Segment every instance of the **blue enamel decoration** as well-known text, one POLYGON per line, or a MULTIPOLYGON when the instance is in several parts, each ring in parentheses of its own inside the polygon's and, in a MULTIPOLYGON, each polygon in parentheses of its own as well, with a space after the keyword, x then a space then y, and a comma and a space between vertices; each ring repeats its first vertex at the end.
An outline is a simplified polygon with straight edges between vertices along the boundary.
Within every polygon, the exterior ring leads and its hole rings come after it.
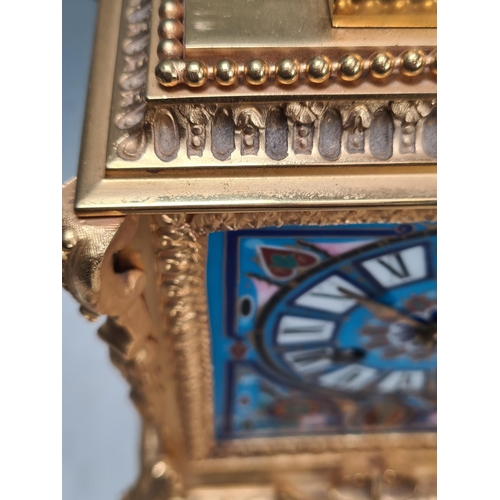
POLYGON ((214 369, 214 389, 217 438, 222 439, 259 436, 345 433, 350 432, 392 432, 434 430, 436 425, 436 224, 417 224, 362 224, 325 227, 284 227, 210 234, 207 272, 207 286, 214 369))

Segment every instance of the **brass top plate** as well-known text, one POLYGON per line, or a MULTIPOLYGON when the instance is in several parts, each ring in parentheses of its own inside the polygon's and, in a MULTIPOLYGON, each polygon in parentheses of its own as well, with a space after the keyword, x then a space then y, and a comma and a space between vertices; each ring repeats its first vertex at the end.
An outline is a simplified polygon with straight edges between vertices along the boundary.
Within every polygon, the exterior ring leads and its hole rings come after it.
POLYGON ((329 0, 333 27, 400 27, 411 28, 418 27, 437 28, 437 0, 329 0))
POLYGON ((337 29, 333 28, 327 0, 185 0, 185 49, 186 57, 196 57, 200 49, 218 49, 251 48, 257 53, 264 48, 294 48, 357 47, 390 46, 398 39, 409 45, 425 45, 432 43, 434 32, 428 29, 414 30, 399 29, 395 31, 386 29, 376 30, 337 29))
POLYGON ((405 50, 420 49, 429 63, 436 48, 436 29, 375 28, 371 29, 332 28, 330 14, 327 0, 252 0, 184 0, 182 7, 184 23, 183 35, 162 35, 161 23, 165 21, 161 13, 163 0, 152 0, 151 35, 146 91, 149 102, 179 102, 222 99, 231 101, 270 99, 290 99, 298 95, 310 98, 327 95, 337 96, 385 94, 390 95, 413 95, 418 85, 418 94, 436 94, 436 77, 427 67, 422 74, 408 78, 401 75, 399 70, 383 80, 371 79, 368 68, 371 56, 380 51, 388 51, 399 62, 405 50), (167 88, 158 83, 154 72, 161 60, 172 57, 173 52, 185 61, 198 60, 207 66, 207 81, 199 87, 191 88, 183 83, 167 88), (323 83, 312 83, 304 77, 306 65, 310 58, 318 55, 327 56, 332 62, 332 77, 323 83), (345 81, 335 76, 337 64, 341 57, 350 53, 358 54, 363 60, 363 76, 355 81, 345 81), (301 76, 293 85, 280 85, 273 76, 277 62, 283 58, 293 58, 299 63, 301 76), (213 69, 217 61, 227 58, 235 60, 240 76, 234 85, 220 86, 214 82, 213 69), (254 58, 262 58, 269 66, 269 78, 261 85, 249 85, 242 76, 244 64, 254 58), (166 55, 158 48, 167 38, 179 48, 166 55))

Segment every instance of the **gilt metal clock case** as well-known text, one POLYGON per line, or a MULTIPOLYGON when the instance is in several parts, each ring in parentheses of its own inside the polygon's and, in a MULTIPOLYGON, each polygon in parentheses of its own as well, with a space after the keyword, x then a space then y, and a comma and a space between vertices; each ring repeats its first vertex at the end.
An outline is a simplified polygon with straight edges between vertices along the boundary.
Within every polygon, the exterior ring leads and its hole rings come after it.
POLYGON ((143 419, 141 479, 127 495, 128 500, 181 498, 288 499, 434 498, 436 477, 436 168, 437 144, 435 2, 375 2, 192 0, 101 0, 78 179, 63 188, 63 282, 90 320, 104 313, 108 319, 98 333, 110 346, 111 359, 131 384, 131 397, 143 419), (411 30, 404 8, 416 10, 411 30))

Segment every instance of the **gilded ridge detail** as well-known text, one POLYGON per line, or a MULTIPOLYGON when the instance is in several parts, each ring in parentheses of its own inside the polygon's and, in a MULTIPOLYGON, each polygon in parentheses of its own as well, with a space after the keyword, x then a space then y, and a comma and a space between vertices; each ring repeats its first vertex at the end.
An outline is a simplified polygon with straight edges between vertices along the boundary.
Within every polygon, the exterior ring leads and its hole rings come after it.
POLYGON ((165 330, 173 339, 175 353, 175 375, 178 381, 178 398, 186 423, 185 432, 190 454, 193 459, 202 458, 207 455, 210 446, 209 437, 213 435, 212 414, 211 358, 209 349, 208 316, 206 298, 204 293, 205 277, 206 245, 199 241, 190 227, 190 216, 183 214, 155 216, 153 225, 157 264, 160 282, 160 292, 165 330), (204 410, 200 413, 200 401, 204 410))
POLYGON ((150 33, 150 18, 151 0, 128 0, 124 10, 122 23, 124 24, 125 34, 118 63, 122 65, 122 70, 118 82, 120 98, 119 109, 114 120, 116 126, 122 133, 117 142, 117 153, 123 160, 137 160, 142 156, 146 148, 147 142, 144 126, 146 110, 145 93, 150 33))

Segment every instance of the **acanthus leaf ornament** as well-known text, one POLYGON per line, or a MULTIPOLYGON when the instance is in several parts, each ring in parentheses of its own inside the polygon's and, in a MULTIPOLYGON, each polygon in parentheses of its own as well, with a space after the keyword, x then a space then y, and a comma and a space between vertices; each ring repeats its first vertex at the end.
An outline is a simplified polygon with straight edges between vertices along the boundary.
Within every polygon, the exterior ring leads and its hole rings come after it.
POLYGON ((371 114, 366 105, 356 105, 345 111, 343 118, 344 127, 348 130, 346 147, 348 152, 352 154, 361 153, 365 153, 365 130, 369 128, 371 123, 371 114))
POLYGON ((285 114, 293 122, 292 148, 295 154, 311 154, 313 145, 314 123, 321 114, 325 106, 323 102, 317 101, 311 104, 299 102, 290 103, 285 106, 285 114))
POLYGON ((241 155, 254 155, 258 153, 260 148, 260 131, 265 128, 265 122, 264 118, 259 110, 255 108, 242 108, 235 111, 236 132, 241 135, 241 145, 240 147, 241 155))
POLYGON ((208 105, 204 106, 187 104, 188 105, 180 105, 176 110, 175 114, 179 121, 186 130, 187 134, 186 140, 187 154, 190 159, 193 156, 203 156, 206 142, 206 127, 213 117, 217 107, 213 105, 208 105))
POLYGON ((141 158, 146 149, 147 141, 143 129, 145 120, 146 106, 144 99, 148 57, 147 53, 150 35, 149 12, 151 0, 131 0, 126 13, 127 32, 123 45, 121 63, 123 67, 122 74, 119 80, 120 94, 120 110, 115 119, 116 127, 121 131, 125 132, 117 142, 116 152, 119 157, 127 161, 135 161, 141 158))
POLYGON ((391 111, 397 119, 401 121, 401 129, 399 151, 402 154, 415 153, 416 149, 416 127, 418 122, 423 118, 427 117, 435 108, 435 100, 425 101, 421 99, 416 101, 392 101, 390 104, 391 111))

